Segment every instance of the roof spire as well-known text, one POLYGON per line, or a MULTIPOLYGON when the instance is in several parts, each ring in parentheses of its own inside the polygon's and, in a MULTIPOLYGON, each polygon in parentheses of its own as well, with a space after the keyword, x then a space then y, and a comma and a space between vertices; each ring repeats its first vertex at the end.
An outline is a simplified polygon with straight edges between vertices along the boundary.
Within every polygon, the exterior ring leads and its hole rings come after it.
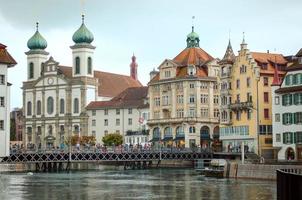
POLYGON ((227 48, 225 54, 223 58, 220 62, 222 64, 224 63, 233 64, 235 59, 235 55, 232 48, 230 38, 229 39, 229 40, 227 48))
POLYGON ((245 44, 245 32, 243 32, 243 37, 242 44, 245 44))
POLYGON ((85 16, 85 14, 80 15, 82 16, 82 24, 84 24, 85 16))
POLYGON ((36 31, 38 31, 39 27, 39 22, 36 22, 36 31))

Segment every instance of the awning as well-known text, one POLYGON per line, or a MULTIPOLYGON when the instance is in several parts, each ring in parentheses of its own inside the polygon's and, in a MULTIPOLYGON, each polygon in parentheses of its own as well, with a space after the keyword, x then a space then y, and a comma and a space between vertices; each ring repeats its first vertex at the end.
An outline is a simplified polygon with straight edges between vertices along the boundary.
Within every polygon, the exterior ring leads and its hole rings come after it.
POLYGON ((153 138, 148 142, 156 142, 160 141, 160 138, 153 138))
POLYGON ((181 137, 177 137, 173 140, 176 141, 185 140, 185 137, 183 136, 181 137))
POLYGON ((162 139, 163 142, 170 141, 174 140, 173 139, 173 137, 164 137, 166 138, 162 139))

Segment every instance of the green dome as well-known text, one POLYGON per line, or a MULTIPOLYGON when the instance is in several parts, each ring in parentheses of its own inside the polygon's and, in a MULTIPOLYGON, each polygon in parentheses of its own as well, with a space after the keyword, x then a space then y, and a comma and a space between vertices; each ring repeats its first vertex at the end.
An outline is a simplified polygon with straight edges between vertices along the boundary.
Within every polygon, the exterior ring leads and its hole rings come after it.
POLYGON ((195 47, 199 47, 199 35, 195 32, 194 31, 194 26, 192 26, 192 32, 187 35, 187 48, 195 47))
POLYGON ((74 33, 72 38, 73 40, 76 44, 81 43, 89 43, 89 44, 94 40, 94 36, 93 35, 87 28, 84 23, 84 15, 82 15, 82 24, 78 30, 74 33))
POLYGON ((39 32, 38 29, 33 36, 28 40, 27 45, 29 49, 33 50, 40 49, 44 50, 47 46, 47 42, 44 38, 39 32))

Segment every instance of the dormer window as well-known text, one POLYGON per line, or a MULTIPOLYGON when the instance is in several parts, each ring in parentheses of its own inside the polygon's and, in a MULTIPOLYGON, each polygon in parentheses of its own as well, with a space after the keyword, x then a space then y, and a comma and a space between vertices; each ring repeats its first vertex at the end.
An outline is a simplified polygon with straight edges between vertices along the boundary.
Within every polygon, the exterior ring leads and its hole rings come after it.
POLYGON ((195 75, 196 71, 194 66, 193 65, 189 65, 191 66, 188 66, 188 75, 192 76, 195 75))

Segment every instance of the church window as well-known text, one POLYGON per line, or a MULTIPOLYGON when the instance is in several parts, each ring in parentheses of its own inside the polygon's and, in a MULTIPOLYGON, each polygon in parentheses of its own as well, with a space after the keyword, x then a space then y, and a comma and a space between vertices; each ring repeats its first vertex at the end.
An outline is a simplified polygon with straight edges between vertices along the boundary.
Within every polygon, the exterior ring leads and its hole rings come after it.
POLYGON ((27 103, 27 115, 30 116, 32 115, 32 104, 29 100, 27 103))
POLYGON ((47 100, 47 112, 48 114, 52 114, 54 110, 54 99, 52 97, 48 97, 47 100))
POLYGON ((74 100, 74 113, 79 113, 79 100, 80 99, 76 98, 74 100))
POLYGON ((29 65, 29 79, 35 78, 34 77, 34 64, 31 62, 29 65))
POLYGON ((60 99, 60 114, 64 114, 65 110, 65 103, 64 99, 60 99))
POLYGON ((75 59, 75 66, 76 70, 75 68, 75 74, 80 74, 80 59, 81 58, 77 57, 75 59))
POLYGON ((88 61, 87 65, 88 63, 88 74, 92 74, 92 58, 90 57, 88 57, 87 63, 88 61))
POLYGON ((41 115, 41 102, 39 99, 37 102, 37 115, 41 115))

